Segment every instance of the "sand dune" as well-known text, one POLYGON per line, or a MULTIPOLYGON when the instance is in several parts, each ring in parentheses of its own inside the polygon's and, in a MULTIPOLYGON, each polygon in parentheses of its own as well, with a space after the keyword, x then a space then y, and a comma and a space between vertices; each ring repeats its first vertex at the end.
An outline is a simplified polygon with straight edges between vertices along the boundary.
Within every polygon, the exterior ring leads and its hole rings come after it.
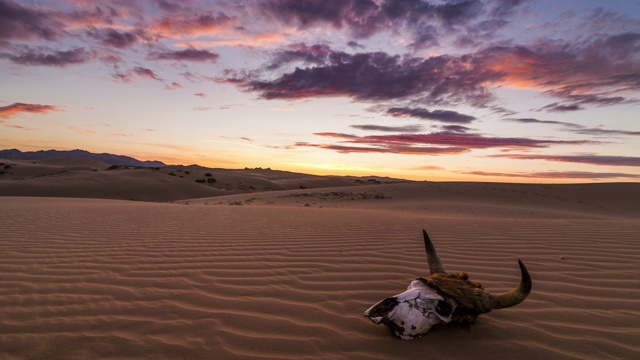
POLYGON ((68 197, 111 199, 164 202, 182 199, 197 198, 234 194, 293 189, 319 188, 378 183, 406 183, 406 180, 370 177, 366 178, 333 176, 318 176, 266 169, 218 169, 206 168, 195 165, 187 166, 172 166, 148 168, 138 168, 108 165, 100 162, 82 159, 52 159, 35 161, 0 160, 0 196, 23 196, 68 197))
POLYGON ((615 184, 556 186, 499 184, 411 183, 403 184, 259 193, 183 201, 190 205, 89 199, 0 197, 0 224, 3 230, 0 245, 0 359, 85 359, 89 358, 206 359, 404 359, 409 358, 632 359, 640 352, 640 305, 640 230, 638 196, 640 184, 615 184), (428 274, 420 229, 428 228, 448 271, 466 271, 490 291, 501 292, 516 286, 519 274, 516 259, 523 259, 533 277, 533 292, 527 300, 516 307, 484 314, 470 330, 453 326, 435 328, 425 337, 411 341, 397 340, 385 327, 374 325, 362 316, 365 309, 382 298, 401 292, 412 279, 428 274))

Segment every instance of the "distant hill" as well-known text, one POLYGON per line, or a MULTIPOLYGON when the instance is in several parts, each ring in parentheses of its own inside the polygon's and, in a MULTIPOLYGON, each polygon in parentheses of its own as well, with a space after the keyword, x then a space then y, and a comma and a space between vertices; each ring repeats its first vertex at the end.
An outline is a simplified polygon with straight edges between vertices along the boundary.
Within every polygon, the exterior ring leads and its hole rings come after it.
POLYGON ((45 150, 29 152, 23 152, 17 149, 9 149, 5 150, 0 150, 0 159, 11 160, 27 160, 31 161, 55 159, 66 158, 83 159, 99 161, 111 165, 142 167, 162 167, 166 166, 163 162, 157 161, 141 161, 131 157, 127 156, 104 153, 99 154, 93 153, 83 150, 70 150, 66 151, 54 150, 45 150))

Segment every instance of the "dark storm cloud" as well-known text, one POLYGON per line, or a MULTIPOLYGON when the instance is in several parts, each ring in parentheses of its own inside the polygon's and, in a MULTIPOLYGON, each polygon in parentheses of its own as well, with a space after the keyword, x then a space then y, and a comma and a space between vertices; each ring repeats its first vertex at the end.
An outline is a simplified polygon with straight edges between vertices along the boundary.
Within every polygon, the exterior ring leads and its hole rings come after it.
POLYGON ((477 119, 476 117, 459 113, 454 111, 446 110, 435 110, 431 111, 424 108, 406 108, 395 107, 387 109, 387 114, 396 117, 410 117, 422 119, 434 120, 447 123, 456 123, 467 124, 477 119))
POLYGON ((59 51, 37 48, 39 49, 29 49, 19 54, 7 53, 0 54, 0 58, 5 58, 16 64, 31 66, 52 66, 63 67, 68 65, 81 64, 86 62, 93 58, 91 53, 82 48, 78 48, 64 51, 59 51))

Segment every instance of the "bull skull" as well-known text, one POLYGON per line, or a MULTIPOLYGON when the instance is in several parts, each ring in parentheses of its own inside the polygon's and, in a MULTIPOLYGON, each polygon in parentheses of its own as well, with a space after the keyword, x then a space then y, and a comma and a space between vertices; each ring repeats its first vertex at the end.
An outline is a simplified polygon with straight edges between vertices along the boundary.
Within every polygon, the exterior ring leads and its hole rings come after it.
POLYGON ((417 279, 411 283, 405 292, 385 299, 377 303, 365 311, 364 315, 376 324, 385 324, 399 337, 403 339, 412 339, 420 337, 428 333, 432 326, 441 323, 473 324, 479 315, 495 309, 500 309, 514 306, 522 302, 531 291, 532 283, 529 273, 523 263, 518 260, 521 272, 521 280, 519 285, 514 289, 506 293, 494 295, 485 291, 480 284, 470 281, 466 273, 450 274, 446 272, 426 231, 423 230, 425 246, 431 276, 417 279))

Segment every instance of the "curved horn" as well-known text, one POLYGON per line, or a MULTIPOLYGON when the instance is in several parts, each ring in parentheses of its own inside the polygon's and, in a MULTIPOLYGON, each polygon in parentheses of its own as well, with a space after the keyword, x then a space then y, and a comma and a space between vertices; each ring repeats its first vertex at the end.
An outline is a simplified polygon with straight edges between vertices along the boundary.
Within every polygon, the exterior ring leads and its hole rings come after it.
POLYGON ((423 233, 426 253, 427 255, 427 259, 431 275, 438 273, 446 274, 446 272, 429 237, 426 231, 423 228, 423 233))
POLYGON ((519 258, 518 261, 521 272, 521 280, 519 285, 514 289, 506 293, 495 295, 491 295, 491 299, 493 300, 493 309, 500 309, 514 306, 524 301, 531 291, 532 285, 532 280, 525 266, 519 258))

